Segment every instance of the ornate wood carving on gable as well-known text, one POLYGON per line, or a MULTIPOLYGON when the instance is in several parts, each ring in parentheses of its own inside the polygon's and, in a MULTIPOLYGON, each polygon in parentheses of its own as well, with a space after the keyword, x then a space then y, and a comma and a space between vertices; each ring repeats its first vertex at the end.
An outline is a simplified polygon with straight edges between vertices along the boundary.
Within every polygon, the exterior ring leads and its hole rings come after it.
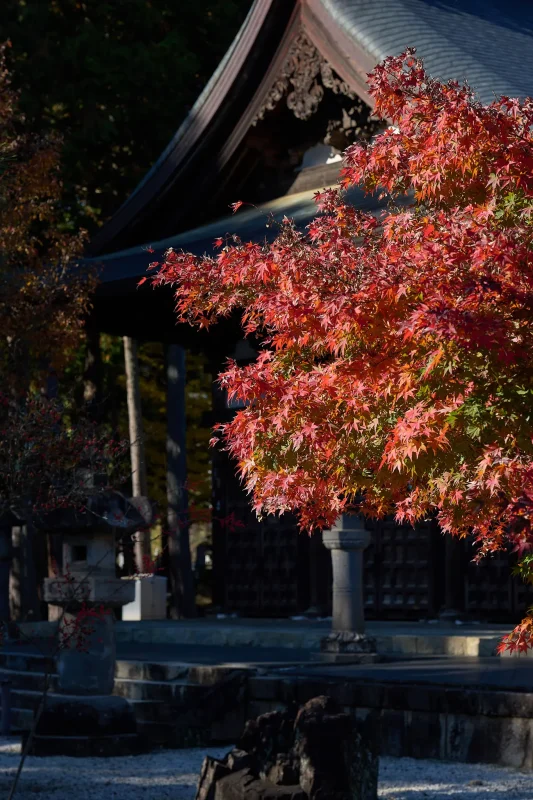
POLYGON ((267 112, 273 110, 286 95, 286 104, 298 119, 307 120, 316 112, 323 98, 325 88, 354 100, 356 96, 347 84, 338 77, 302 29, 298 34, 291 45, 279 74, 264 102, 254 119, 253 125, 262 120, 267 112))

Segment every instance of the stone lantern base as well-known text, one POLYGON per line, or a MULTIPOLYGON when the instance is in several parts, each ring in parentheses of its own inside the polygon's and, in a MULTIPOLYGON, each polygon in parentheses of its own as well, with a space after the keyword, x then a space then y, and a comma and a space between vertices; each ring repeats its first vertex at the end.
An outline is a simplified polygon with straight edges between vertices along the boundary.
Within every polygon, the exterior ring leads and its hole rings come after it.
POLYGON ((135 754, 141 751, 141 744, 137 733, 135 716, 131 704, 124 698, 110 695, 98 696, 52 695, 48 697, 32 740, 30 753, 37 756, 66 756, 81 757, 96 756, 109 757, 135 754))
MULTIPOLYGON (((62 640, 57 658, 58 690, 63 694, 77 696, 91 695, 96 696, 109 695, 113 693, 116 653, 115 620, 111 614, 106 614, 101 618, 89 619, 87 628, 80 631, 80 637, 75 636, 69 641, 62 640)), ((76 616, 65 612, 62 623, 66 628, 65 637, 69 637, 71 620, 76 616)), ((58 636, 62 636, 61 626, 58 636)))
MULTIPOLYGON (((33 737, 30 752, 37 756, 72 756, 79 757, 100 756, 105 757, 131 755, 140 752, 141 746, 133 706, 126 698, 112 695, 116 655, 114 616, 110 613, 89 618, 87 628, 81 631, 81 639, 74 635, 61 644, 57 659, 58 685, 57 694, 48 695, 33 737)), ((71 636, 71 622, 75 621, 76 615, 66 611, 61 621, 66 633, 59 632, 59 638, 71 636)))

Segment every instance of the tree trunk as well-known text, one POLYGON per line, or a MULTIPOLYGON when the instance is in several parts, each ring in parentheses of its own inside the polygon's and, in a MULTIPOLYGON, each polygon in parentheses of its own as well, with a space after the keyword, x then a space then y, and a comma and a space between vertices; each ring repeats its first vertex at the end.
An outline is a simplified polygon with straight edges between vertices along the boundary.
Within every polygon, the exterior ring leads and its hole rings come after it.
POLYGON ((83 377, 83 399, 89 416, 95 421, 100 422, 103 416, 103 369, 100 342, 100 333, 91 327, 86 329, 87 343, 83 377))
POLYGON ((22 526, 17 526, 12 528, 13 546, 13 557, 11 561, 11 566, 9 582, 10 619, 17 621, 22 621, 23 617, 23 563, 21 551, 21 536, 22 526))
POLYGON ((190 550, 188 508, 186 484, 186 428, 185 405, 185 350, 179 346, 171 344, 167 349, 167 499, 168 545, 171 586, 174 603, 173 613, 177 617, 192 617, 196 615, 194 584, 190 550))
MULTIPOLYGON (((137 341, 129 337, 123 337, 125 369, 126 375, 128 415, 132 477, 132 493, 134 497, 147 497, 147 480, 140 391, 139 369, 137 351, 137 341)), ((151 552, 150 531, 135 533, 135 553, 136 571, 140 573, 144 571, 143 566, 144 556, 150 558, 151 552)))
MULTIPOLYGON (((47 544, 48 577, 52 578, 61 573, 63 568, 62 547, 62 535, 55 533, 49 533, 46 536, 47 544)), ((60 606, 48 604, 48 621, 56 621, 60 619, 62 610, 60 606)))
POLYGON ((7 525, 0 527, 0 622, 4 623, 8 623, 11 618, 10 612, 9 591, 9 580, 12 557, 12 539, 11 526, 7 525))
POLYGON ((10 587, 10 603, 12 619, 18 621, 37 621, 40 616, 40 607, 38 594, 37 577, 33 548, 33 540, 35 532, 32 524, 29 522, 24 525, 13 528, 13 534, 14 556, 11 564, 10 587))

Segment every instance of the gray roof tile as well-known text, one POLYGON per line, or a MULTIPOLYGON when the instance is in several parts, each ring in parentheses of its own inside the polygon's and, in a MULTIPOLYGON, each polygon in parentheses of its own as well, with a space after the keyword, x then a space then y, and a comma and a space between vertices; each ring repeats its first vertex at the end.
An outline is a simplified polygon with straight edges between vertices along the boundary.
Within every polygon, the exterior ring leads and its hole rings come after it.
POLYGON ((428 72, 434 77, 468 82, 482 102, 487 103, 502 95, 517 97, 533 96, 533 2, 526 0, 321 0, 322 4, 347 34, 367 51, 377 63, 387 56, 397 54, 410 45, 416 47, 419 56, 423 57, 428 72))

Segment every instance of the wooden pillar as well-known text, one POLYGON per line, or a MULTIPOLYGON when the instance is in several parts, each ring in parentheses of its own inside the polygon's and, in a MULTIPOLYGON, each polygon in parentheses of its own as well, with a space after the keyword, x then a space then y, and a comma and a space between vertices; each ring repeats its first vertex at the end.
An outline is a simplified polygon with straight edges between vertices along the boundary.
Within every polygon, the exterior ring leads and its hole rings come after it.
MULTIPOLYGON (((136 340, 126 336, 123 338, 124 348, 124 357, 127 391, 127 398, 132 479, 132 496, 137 497, 147 497, 147 479, 140 390, 139 367, 136 340)), ((151 557, 150 531, 136 532, 134 553, 137 572, 143 572, 143 556, 151 557)))
POLYGON ((189 534, 188 503, 186 485, 186 425, 185 402, 186 361, 185 350, 177 345, 169 345, 166 352, 167 364, 167 502, 168 546, 171 586, 174 603, 173 614, 177 617, 194 617, 196 613, 195 596, 190 549, 189 534))

